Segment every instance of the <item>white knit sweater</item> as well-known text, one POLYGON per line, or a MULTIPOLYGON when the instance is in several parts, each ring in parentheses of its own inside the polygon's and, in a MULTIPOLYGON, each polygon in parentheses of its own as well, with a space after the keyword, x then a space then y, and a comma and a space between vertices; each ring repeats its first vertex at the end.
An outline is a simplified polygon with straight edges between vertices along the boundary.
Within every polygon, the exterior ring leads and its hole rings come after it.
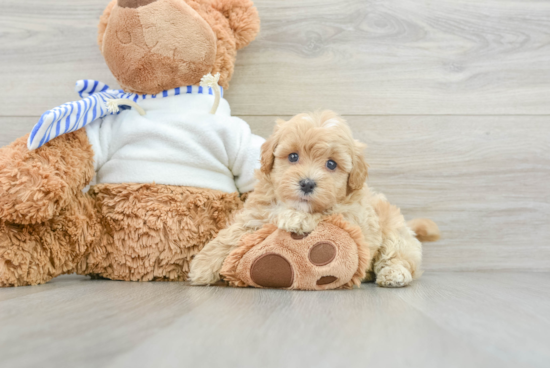
POLYGON ((194 93, 137 101, 147 114, 140 116, 134 109, 122 111, 119 115, 111 115, 95 121, 85 127, 90 142, 93 148, 97 183, 153 183, 213 189, 230 193, 237 191, 244 193, 252 190, 254 186, 254 170, 260 167, 260 148, 265 139, 252 134, 247 123, 239 118, 231 117, 229 104, 222 97, 217 113, 213 116, 209 112, 215 99, 212 95, 194 93))

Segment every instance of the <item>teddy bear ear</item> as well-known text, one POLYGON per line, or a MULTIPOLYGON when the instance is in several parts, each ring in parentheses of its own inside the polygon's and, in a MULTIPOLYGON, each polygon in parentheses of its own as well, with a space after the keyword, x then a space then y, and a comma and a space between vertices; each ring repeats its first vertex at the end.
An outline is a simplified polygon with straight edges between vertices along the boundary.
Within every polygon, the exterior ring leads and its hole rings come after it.
POLYGON ((240 49, 248 45, 252 41, 254 40, 260 29, 260 19, 257 11, 251 0, 215 0, 212 4, 214 8, 221 12, 228 20, 235 37, 237 49, 240 49))

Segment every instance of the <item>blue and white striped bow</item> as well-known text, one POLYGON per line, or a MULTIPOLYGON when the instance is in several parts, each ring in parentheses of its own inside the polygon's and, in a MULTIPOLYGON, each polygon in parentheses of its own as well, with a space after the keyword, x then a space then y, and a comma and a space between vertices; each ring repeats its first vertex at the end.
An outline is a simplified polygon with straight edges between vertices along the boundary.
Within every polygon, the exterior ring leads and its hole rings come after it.
MULTIPOLYGON (((106 84, 93 80, 81 80, 76 83, 75 91, 82 97, 82 100, 64 104, 46 112, 41 117, 38 123, 34 126, 28 139, 28 149, 33 150, 38 148, 60 135, 75 131, 98 119, 102 118, 108 115, 119 114, 121 111, 110 111, 107 106, 107 102, 112 99, 126 99, 136 102, 140 100, 161 98, 183 94, 189 94, 193 93, 204 94, 213 94, 212 88, 196 86, 188 86, 164 91, 156 95, 145 95, 126 93, 122 90, 114 90, 109 88, 106 84)), ((221 95, 223 96, 223 88, 219 86, 221 95)), ((129 107, 121 107, 124 109, 129 107)))

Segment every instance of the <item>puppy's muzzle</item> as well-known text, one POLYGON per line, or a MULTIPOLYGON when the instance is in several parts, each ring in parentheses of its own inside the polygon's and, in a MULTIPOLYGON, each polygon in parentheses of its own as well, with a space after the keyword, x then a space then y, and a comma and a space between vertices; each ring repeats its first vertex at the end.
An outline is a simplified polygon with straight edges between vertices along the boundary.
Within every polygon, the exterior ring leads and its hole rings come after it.
POLYGON ((310 179, 304 179, 299 182, 301 191, 305 194, 309 194, 312 193, 317 185, 316 182, 310 179))

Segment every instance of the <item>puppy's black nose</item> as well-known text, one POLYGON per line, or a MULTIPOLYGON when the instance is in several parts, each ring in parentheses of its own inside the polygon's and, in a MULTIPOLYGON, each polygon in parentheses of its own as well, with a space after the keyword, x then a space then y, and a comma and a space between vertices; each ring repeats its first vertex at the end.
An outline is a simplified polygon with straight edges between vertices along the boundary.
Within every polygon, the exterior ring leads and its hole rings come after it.
POLYGON ((301 190, 304 194, 308 194, 312 193, 316 186, 317 185, 316 182, 310 179, 304 179, 299 182, 301 190))

